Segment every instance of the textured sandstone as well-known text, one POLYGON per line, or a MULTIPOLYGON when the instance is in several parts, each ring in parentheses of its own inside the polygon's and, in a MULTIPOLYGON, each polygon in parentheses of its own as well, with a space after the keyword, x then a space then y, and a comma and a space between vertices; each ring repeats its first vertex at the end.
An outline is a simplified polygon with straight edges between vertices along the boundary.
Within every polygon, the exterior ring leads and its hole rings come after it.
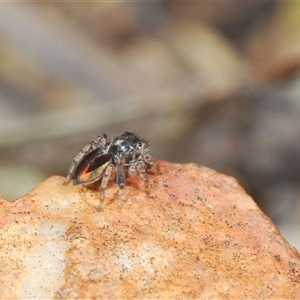
POLYGON ((97 212, 96 207, 99 193, 95 190, 82 187, 62 186, 63 177, 51 177, 26 196, 13 202, 8 202, 2 199, 0 203, 1 221, 0 262, 0 292, 3 299, 26 299, 127 298, 145 299, 154 298, 177 299, 198 298, 208 299, 227 298, 254 298, 259 299, 300 298, 300 254, 284 240, 276 228, 238 184, 235 179, 194 164, 183 165, 160 162, 161 176, 154 171, 150 173, 151 193, 150 197, 145 196, 142 180, 135 178, 130 179, 126 189, 127 203, 119 199, 117 185, 112 182, 107 191, 102 212, 97 212))

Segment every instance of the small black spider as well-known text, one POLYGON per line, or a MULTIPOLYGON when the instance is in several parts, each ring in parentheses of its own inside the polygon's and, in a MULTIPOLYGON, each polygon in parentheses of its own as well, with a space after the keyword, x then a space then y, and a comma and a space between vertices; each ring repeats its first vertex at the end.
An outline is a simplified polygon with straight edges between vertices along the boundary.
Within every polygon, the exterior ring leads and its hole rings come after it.
POLYGON ((130 132, 125 132, 120 134, 110 142, 106 134, 103 134, 84 147, 75 157, 69 169, 64 185, 68 184, 69 180, 73 180, 73 185, 89 185, 101 179, 100 204, 99 206, 100 210, 104 197, 105 189, 106 189, 109 181, 115 178, 121 190, 119 190, 122 200, 126 201, 126 196, 123 189, 126 184, 126 175, 132 176, 139 174, 144 181, 146 192, 148 187, 148 178, 146 172, 147 169, 153 166, 158 167, 157 162, 146 152, 150 152, 150 146, 148 142, 141 138, 137 134, 130 132))

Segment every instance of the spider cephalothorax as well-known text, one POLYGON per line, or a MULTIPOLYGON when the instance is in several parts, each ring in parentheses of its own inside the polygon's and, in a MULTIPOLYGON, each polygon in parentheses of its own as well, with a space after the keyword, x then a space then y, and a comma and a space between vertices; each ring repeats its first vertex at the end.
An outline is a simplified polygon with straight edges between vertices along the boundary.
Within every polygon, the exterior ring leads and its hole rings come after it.
POLYGON ((104 192, 107 187, 109 180, 115 178, 120 188, 120 193, 123 200, 126 201, 126 196, 123 190, 126 184, 126 175, 132 176, 139 174, 144 181, 146 190, 148 186, 148 178, 146 172, 148 168, 153 166, 157 167, 157 162, 147 153, 150 149, 149 143, 134 133, 130 132, 125 132, 120 134, 114 139, 111 142, 105 134, 98 137, 89 144, 84 147, 75 157, 71 166, 64 184, 65 185, 71 180, 73 179, 73 185, 81 184, 84 185, 89 185, 101 179, 100 206, 104 198, 104 192))

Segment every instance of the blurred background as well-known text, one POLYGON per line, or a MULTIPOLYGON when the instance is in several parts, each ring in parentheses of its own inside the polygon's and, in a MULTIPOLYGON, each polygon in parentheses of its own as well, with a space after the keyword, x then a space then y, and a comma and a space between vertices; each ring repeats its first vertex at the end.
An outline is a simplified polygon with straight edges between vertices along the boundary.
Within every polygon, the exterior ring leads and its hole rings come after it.
POLYGON ((195 162, 235 177, 292 244, 300 250, 300 71, 300 2, 285 3, 260 1, 238 2, 121 2, 104 2, 0 3, 0 192, 7 200, 22 196, 47 177, 56 174, 65 176, 73 158, 82 147, 104 131, 113 137, 125 129, 135 131, 151 142, 153 156, 160 159, 183 163, 195 162))

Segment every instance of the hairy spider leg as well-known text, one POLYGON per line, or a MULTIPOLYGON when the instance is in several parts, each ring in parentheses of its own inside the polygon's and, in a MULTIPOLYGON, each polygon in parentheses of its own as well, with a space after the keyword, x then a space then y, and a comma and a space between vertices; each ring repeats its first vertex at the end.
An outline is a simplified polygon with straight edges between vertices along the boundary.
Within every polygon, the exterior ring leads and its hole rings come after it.
POLYGON ((155 167, 156 168, 158 173, 161 174, 161 173, 158 162, 154 159, 148 154, 145 154, 143 157, 143 159, 147 165, 151 167, 155 167))
POLYGON ((108 165, 104 172, 104 174, 102 178, 100 189, 99 205, 99 209, 101 212, 103 202, 105 197, 105 190, 107 187, 108 183, 111 178, 113 171, 114 168, 112 164, 108 165))
POLYGON ((124 201, 128 200, 126 198, 126 195, 124 189, 126 182, 125 174, 123 164, 124 166, 124 160, 123 153, 118 151, 115 156, 115 167, 116 175, 115 173, 117 183, 119 187, 119 194, 122 200, 124 201))

